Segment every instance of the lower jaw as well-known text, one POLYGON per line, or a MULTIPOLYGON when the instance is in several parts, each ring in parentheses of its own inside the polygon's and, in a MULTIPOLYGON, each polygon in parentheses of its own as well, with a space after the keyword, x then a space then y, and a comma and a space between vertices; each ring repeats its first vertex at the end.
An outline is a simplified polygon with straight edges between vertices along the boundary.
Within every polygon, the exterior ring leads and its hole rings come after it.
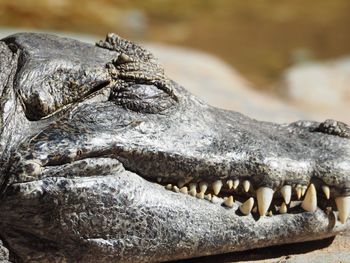
POLYGON ((204 250, 198 251, 193 251, 192 256, 199 256, 225 253, 235 251, 243 251, 262 247, 285 244, 302 242, 322 239, 333 236, 341 232, 348 230, 350 226, 349 221, 342 223, 338 220, 338 212, 334 211, 329 211, 326 213, 323 209, 318 208, 313 212, 304 211, 300 206, 301 201, 292 201, 296 204, 287 214, 273 213, 273 216, 260 216, 258 212, 252 212, 247 215, 243 215, 240 211, 240 201, 235 201, 231 208, 226 206, 220 202, 214 202, 203 199, 195 198, 189 194, 179 193, 167 190, 157 184, 157 188, 166 195, 169 203, 173 203, 172 212, 176 211, 177 218, 185 224, 188 222, 185 238, 191 239, 192 238, 204 243, 208 243, 204 250), (211 234, 211 238, 206 238, 211 234), (211 242, 215 239, 215 243, 211 242))
MULTIPOLYGON (((44 178, 37 181, 13 185, 19 194, 8 198, 1 203, 0 207, 3 212, 1 219, 4 233, 10 230, 12 226, 18 229, 21 225, 23 229, 37 235, 37 227, 35 223, 41 222, 56 239, 62 238, 58 243, 74 249, 78 253, 82 248, 81 255, 84 262, 94 262, 87 259, 96 258, 96 254, 110 258, 117 258, 124 262, 139 261, 142 254, 143 262, 171 260, 246 250, 262 247, 315 240, 333 236, 350 228, 350 221, 342 224, 338 221, 336 212, 331 212, 327 215, 320 208, 313 212, 303 212, 292 214, 277 214, 272 217, 263 217, 255 218, 252 213, 245 216, 240 215, 238 203, 229 208, 187 195, 169 191, 154 183, 149 182, 132 172, 119 170, 108 175, 100 176, 63 178, 44 178), (115 223, 119 218, 128 223, 128 228, 108 224, 101 230, 100 225, 94 226, 90 222, 101 217, 106 217, 115 223), (43 211, 41 194, 45 194, 45 205, 55 209, 50 217, 46 216, 49 211, 43 211), (63 222, 70 222, 72 213, 77 220, 74 224, 59 225, 63 222), (142 245, 129 246, 131 240, 142 241, 142 245), (38 212, 35 217, 22 216, 34 211, 38 212), (90 215, 90 221, 80 219, 80 215, 90 215), (127 244, 123 249, 115 249, 121 244, 127 244), (64 186, 64 199, 60 194, 64 186), (63 235, 57 236, 57 231, 62 231, 63 235), (56 200, 60 201, 61 208, 57 205, 56 200), (82 239, 81 232, 86 233, 82 239), (53 215, 60 215, 56 219, 53 215)), ((27 240, 31 244, 33 240, 27 240)))

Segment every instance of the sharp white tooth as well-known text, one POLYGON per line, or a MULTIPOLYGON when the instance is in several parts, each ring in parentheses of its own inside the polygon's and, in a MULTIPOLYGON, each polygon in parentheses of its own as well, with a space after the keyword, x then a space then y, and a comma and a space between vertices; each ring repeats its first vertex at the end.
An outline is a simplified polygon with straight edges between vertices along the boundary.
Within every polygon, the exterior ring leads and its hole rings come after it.
POLYGON ((212 199, 212 195, 210 193, 206 195, 205 194, 204 198, 209 201, 213 200, 212 199))
POLYGON ((327 185, 324 185, 323 184, 322 189, 326 197, 326 199, 329 199, 330 197, 330 189, 327 185))
POLYGON ((188 188, 185 186, 181 188, 180 189, 179 191, 184 194, 188 194, 188 188))
POLYGON ((157 180, 158 183, 161 183, 162 179, 161 177, 158 177, 157 180))
POLYGON ((196 192, 197 188, 197 184, 195 183, 190 183, 189 186, 190 191, 191 190, 195 190, 196 192))
POLYGON ((233 185, 233 180, 228 180, 227 183, 229 189, 232 189, 233 185))
POLYGON ((229 196, 224 202, 225 206, 232 208, 234 203, 233 196, 229 196))
POLYGON ((174 185, 173 187, 173 191, 177 193, 179 193, 179 191, 180 191, 178 187, 174 185))
POLYGON ((237 179, 233 181, 233 188, 234 190, 238 187, 239 183, 239 179, 237 179))
POLYGON ((298 184, 295 189, 296 191, 298 201, 299 199, 300 201, 301 196, 302 188, 301 190, 301 186, 302 185, 298 184))
POLYGON ((283 214, 287 213, 287 206, 285 202, 283 202, 280 207, 279 210, 280 214, 283 214))
POLYGON ((290 210, 291 209, 296 207, 300 207, 302 202, 303 201, 294 201, 292 200, 289 205, 290 210))
POLYGON ((204 192, 200 192, 196 194, 196 197, 200 199, 204 199, 204 192))
POLYGON ((205 193, 208 187, 208 184, 205 182, 200 182, 199 184, 200 192, 201 192, 205 193))
POLYGON ((189 190, 188 193, 190 195, 194 197, 195 197, 197 193, 196 191, 197 190, 193 188, 189 190))
POLYGON ((317 207, 317 196, 316 189, 314 185, 315 184, 310 184, 310 185, 307 191, 304 199, 301 205, 301 207, 305 210, 309 212, 313 212, 316 211, 317 207))
POLYGON ((219 194, 222 187, 222 185, 223 185, 221 180, 216 180, 218 181, 213 182, 212 186, 214 194, 217 195, 219 194))
POLYGON ((251 197, 243 203, 239 208, 242 213, 242 214, 246 215, 250 214, 251 211, 254 205, 254 199, 255 198, 251 197))
POLYGON ((260 216, 264 216, 268 210, 270 206, 273 196, 274 192, 273 189, 272 189, 268 187, 260 187, 257 191, 256 193, 258 206, 258 209, 260 216))
POLYGON ((167 184, 165 188, 168 190, 171 190, 172 188, 172 184, 167 184))
POLYGON ((272 217, 273 215, 273 213, 271 209, 267 214, 268 216, 272 217))
POLYGON ((307 188, 307 186, 301 186, 301 196, 304 196, 306 192, 307 188))
POLYGON ((290 185, 285 185, 280 189, 282 190, 280 190, 285 202, 285 204, 289 204, 291 200, 291 196, 292 188, 290 185))
POLYGON ((344 224, 347 220, 347 219, 350 215, 350 196, 342 196, 340 197, 336 197, 335 200, 338 211, 338 216, 341 223, 344 224))
POLYGON ((242 185, 243 183, 243 188, 245 192, 248 192, 250 188, 250 182, 247 180, 243 181, 242 185))

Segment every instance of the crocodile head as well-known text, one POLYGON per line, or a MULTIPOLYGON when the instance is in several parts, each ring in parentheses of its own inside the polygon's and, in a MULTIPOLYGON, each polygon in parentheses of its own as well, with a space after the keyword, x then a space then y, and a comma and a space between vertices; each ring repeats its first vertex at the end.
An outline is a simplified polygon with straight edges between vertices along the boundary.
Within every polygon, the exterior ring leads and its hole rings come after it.
POLYGON ((1 142, 1 169, 0 236, 16 260, 26 262, 143 262, 172 260, 326 238, 349 229, 350 191, 350 129, 346 124, 329 120, 322 123, 303 121, 283 125, 253 120, 239 113, 219 109, 209 106, 166 77, 153 56, 141 47, 112 34, 95 46, 64 38, 41 34, 21 33, 0 40, 1 142))

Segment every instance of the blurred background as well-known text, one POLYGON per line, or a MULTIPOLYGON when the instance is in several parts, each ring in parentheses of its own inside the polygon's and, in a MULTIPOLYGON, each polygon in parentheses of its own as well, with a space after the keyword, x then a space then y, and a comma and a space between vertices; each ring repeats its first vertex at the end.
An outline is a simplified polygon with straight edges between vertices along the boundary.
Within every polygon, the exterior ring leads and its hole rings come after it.
POLYGON ((307 1, 265 0, 240 1, 236 0, 94 0, 0 0, 0 38, 19 31, 43 31, 77 38, 92 43, 103 38, 107 32, 114 32, 124 37, 137 41, 153 51, 165 68, 168 75, 207 102, 218 107, 240 111, 254 118, 271 121, 288 122, 303 118, 321 120, 332 118, 350 123, 350 0, 311 0, 307 1))

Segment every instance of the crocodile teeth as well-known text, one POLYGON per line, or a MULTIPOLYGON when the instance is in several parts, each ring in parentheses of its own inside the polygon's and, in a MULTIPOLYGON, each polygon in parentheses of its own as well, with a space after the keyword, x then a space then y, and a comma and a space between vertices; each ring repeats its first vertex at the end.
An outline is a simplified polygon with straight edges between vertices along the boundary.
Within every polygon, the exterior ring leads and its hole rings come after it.
POLYGON ((222 187, 222 185, 223 185, 221 180, 216 180, 218 181, 213 182, 212 186, 214 194, 217 195, 219 194, 222 187))
POLYGON ((307 186, 301 186, 301 196, 304 196, 306 192, 307 188, 307 186))
POLYGON ((287 213, 287 206, 285 202, 283 202, 280 207, 279 210, 280 214, 283 214, 287 213))
POLYGON ((237 179, 233 181, 233 187, 234 191, 238 186, 239 184, 239 180, 237 179))
POLYGON ((268 187, 261 187, 256 191, 258 205, 258 209, 260 216, 264 216, 268 210, 269 207, 271 203, 274 192, 273 189, 272 189, 268 187))
POLYGON ((227 183, 229 189, 232 189, 233 185, 233 180, 228 180, 227 183))
POLYGON ((195 188, 193 188, 189 190, 188 193, 190 195, 194 197, 195 197, 197 193, 195 188))
POLYGON ((243 203, 239 208, 239 209, 242 213, 242 214, 246 215, 250 214, 251 211, 254 205, 254 199, 255 198, 251 197, 243 203))
POLYGON ((234 203, 233 196, 229 196, 224 202, 224 205, 228 207, 232 208, 234 203))
POLYGON ((197 184, 195 183, 190 183, 189 185, 189 189, 192 190, 192 189, 196 190, 197 188, 197 184))
POLYGON ((286 185, 282 187, 281 190, 280 190, 285 202, 285 204, 289 204, 291 199, 291 191, 292 189, 290 185, 286 185))
POLYGON ((298 200, 300 200, 302 191, 301 186, 299 183, 296 187, 296 192, 298 200))
POLYGON ((164 187, 168 190, 171 190, 172 188, 172 184, 168 184, 164 187))
POLYGON ((190 183, 189 186, 189 194, 192 196, 196 196, 197 192, 196 190, 197 188, 197 184, 195 183, 190 183))
POLYGON ((212 199, 212 195, 210 193, 206 195, 205 194, 204 198, 209 201, 213 200, 212 199))
POLYGON ((316 211, 317 207, 317 196, 316 189, 314 185, 315 184, 310 184, 310 185, 307 191, 304 199, 301 205, 301 207, 305 210, 309 212, 313 212, 316 211))
POLYGON ((173 187, 173 191, 177 193, 180 191, 178 187, 174 185, 173 187))
POLYGON ((247 180, 243 181, 242 185, 243 183, 243 188, 245 192, 248 192, 250 188, 250 182, 247 180))
POLYGON ((350 214, 350 196, 343 196, 339 197, 336 197, 335 200, 338 211, 338 216, 341 223, 344 224, 349 216, 350 214))
POLYGON ((322 186, 322 189, 326 197, 326 199, 329 199, 330 197, 330 189, 327 185, 323 185, 325 186, 322 186))
POLYGON ((200 192, 196 194, 196 197, 199 199, 204 199, 204 192, 200 192))
POLYGON ((188 189, 185 185, 184 187, 180 188, 179 191, 184 194, 188 194, 188 189))
POLYGON ((200 182, 199 186, 200 190, 200 192, 201 192, 205 193, 208 187, 208 184, 205 182, 200 182))

